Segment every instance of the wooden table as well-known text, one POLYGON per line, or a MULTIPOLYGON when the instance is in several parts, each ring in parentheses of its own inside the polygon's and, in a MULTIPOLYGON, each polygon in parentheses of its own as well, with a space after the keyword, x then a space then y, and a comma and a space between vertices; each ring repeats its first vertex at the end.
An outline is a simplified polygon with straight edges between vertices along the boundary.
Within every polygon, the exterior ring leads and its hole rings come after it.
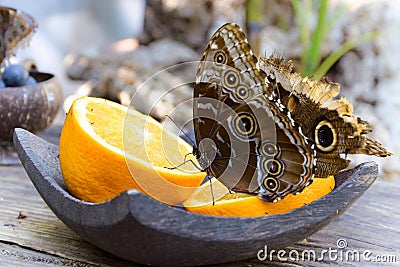
MULTIPOLYGON (((305 240, 285 249, 280 255, 283 261, 279 260, 277 252, 273 253, 273 262, 261 261, 256 258, 241 262, 232 263, 219 266, 266 266, 270 264, 274 266, 383 266, 400 266, 400 185, 379 180, 369 189, 361 199, 342 216, 322 230, 305 240), (376 256, 380 256, 382 260, 395 261, 390 263, 375 262, 364 259, 363 255, 370 259, 376 256), (310 251, 315 252, 315 259, 324 254, 323 260, 313 260, 313 255, 306 257, 310 251), (337 242, 347 242, 347 247, 338 249, 337 242), (302 252, 306 260, 301 259, 302 252), (299 260, 295 260, 296 255, 299 255, 299 260), (356 254, 361 255, 358 261, 356 254), (331 248, 331 256, 327 255, 331 248)), ((117 258, 95 247, 82 239, 69 229, 54 215, 41 198, 30 181, 23 168, 20 164, 19 166, 0 166, 0 266, 136 266, 135 264, 117 258)), ((58 123, 42 134, 47 140, 57 143, 61 127, 58 123)), ((254 248, 254 256, 260 250, 265 248, 254 248)))

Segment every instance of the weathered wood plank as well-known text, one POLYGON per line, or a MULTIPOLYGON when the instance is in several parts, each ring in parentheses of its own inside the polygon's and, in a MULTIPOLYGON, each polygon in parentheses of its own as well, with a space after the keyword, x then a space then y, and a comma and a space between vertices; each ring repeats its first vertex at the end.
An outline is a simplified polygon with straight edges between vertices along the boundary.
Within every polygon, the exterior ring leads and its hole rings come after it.
POLYGON ((60 221, 55 216, 46 205, 34 188, 22 167, 9 166, 11 167, 0 167, 0 242, 12 244, 37 251, 41 251, 47 254, 56 256, 84 263, 93 264, 97 264, 101 263, 105 266, 133 266, 129 262, 122 261, 111 255, 96 248, 82 239, 70 230, 60 221), (17 219, 21 210, 27 217, 23 219, 17 219))
MULTIPOLYGON (((300 242, 292 246, 285 249, 285 255, 280 258, 288 259, 285 261, 279 261, 275 252, 273 266, 388 266, 400 266, 400 205, 399 194, 400 186, 387 182, 378 181, 371 187, 359 201, 337 220, 333 222, 325 228, 308 238, 306 242, 300 242), (332 253, 332 258, 326 253, 322 260, 302 260, 301 256, 303 251, 316 251, 316 258, 322 254, 322 250, 330 250, 328 249, 337 250, 337 253, 332 253), (374 262, 372 257, 379 256, 394 256, 395 262, 374 262), (345 240, 348 245, 344 249, 338 248, 337 243, 340 239, 345 240), (293 260, 289 258, 289 254, 292 250, 294 259, 298 251, 300 260, 293 260), (364 259, 362 254, 366 252, 371 261, 364 259), (353 253, 360 253, 359 261, 353 253)), ((241 266, 245 263, 253 267, 259 267, 264 266, 268 262, 263 262, 256 259, 238 263, 232 266, 241 266)))
POLYGON ((0 266, 11 266, 15 267, 24 266, 40 267, 59 266, 67 266, 84 267, 99 266, 85 263, 81 263, 76 261, 65 259, 51 255, 46 254, 34 251, 30 249, 26 249, 16 245, 11 245, 0 242, 0 266))
MULTIPOLYGON (((98 249, 83 240, 71 231, 53 215, 36 191, 21 166, 0 167, 0 266, 18 266, 19 261, 21 266, 46 266, 64 266, 73 263, 77 266, 134 266, 136 265, 118 259, 113 256, 98 249), (23 219, 17 219, 20 211, 24 212, 28 216, 23 219)), ((397 266, 400 262, 400 201, 398 197, 400 186, 386 182, 378 181, 370 189, 350 210, 337 220, 321 231, 308 238, 307 242, 300 242, 285 250, 288 254, 292 249, 301 254, 305 250, 314 250, 318 256, 323 249, 337 249, 337 240, 343 238, 347 241, 348 247, 342 250, 357 250, 361 253, 368 249, 374 255, 396 255, 397 263, 378 264, 380 266, 397 266)), ((272 265, 279 266, 376 266, 377 263, 362 261, 348 261, 330 260, 327 255, 323 261, 297 261, 289 259, 284 262, 279 262, 275 255, 272 265)), ((266 266, 269 262, 253 259, 247 261, 222 265, 220 266, 266 266)), ((255 256, 257 251, 264 248, 254 248, 255 256)))

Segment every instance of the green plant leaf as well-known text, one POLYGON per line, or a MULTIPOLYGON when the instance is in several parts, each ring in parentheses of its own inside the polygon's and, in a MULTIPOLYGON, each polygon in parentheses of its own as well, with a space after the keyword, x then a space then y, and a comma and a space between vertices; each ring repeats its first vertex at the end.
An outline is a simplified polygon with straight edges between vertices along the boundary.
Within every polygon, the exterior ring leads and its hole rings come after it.
POLYGON ((309 57, 309 41, 311 37, 312 33, 311 23, 308 19, 312 16, 312 0, 302 0, 304 1, 296 0, 291 0, 294 11, 297 25, 298 25, 300 38, 301 49, 300 70, 298 71, 303 72, 304 68, 309 57))
POLYGON ((311 75, 312 73, 318 65, 321 59, 321 50, 322 44, 327 34, 327 20, 328 0, 319 0, 318 17, 318 22, 311 41, 311 45, 307 61, 306 62, 305 69, 303 73, 305 75, 311 75))
POLYGON ((372 32, 363 34, 357 38, 352 39, 347 41, 340 46, 324 60, 314 72, 313 74, 313 78, 317 80, 321 79, 328 71, 344 54, 353 49, 359 45, 363 42, 376 38, 380 35, 380 31, 374 31, 372 32))

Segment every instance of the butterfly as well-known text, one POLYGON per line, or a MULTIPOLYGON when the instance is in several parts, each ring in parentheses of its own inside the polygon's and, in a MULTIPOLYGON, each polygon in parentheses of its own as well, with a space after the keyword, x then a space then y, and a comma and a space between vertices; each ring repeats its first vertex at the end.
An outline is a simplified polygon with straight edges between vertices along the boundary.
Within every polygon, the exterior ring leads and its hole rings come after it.
POLYGON ((193 121, 196 143, 193 151, 202 170, 206 172, 208 177, 215 177, 232 191, 256 194, 265 201, 276 201, 290 194, 297 194, 312 182, 314 176, 325 177, 335 174, 348 166, 348 160, 341 158, 340 153, 358 153, 384 155, 389 153, 380 144, 364 136, 372 130, 368 123, 352 115, 351 105, 344 99, 333 101, 325 107, 326 102, 338 94, 338 85, 325 80, 320 82, 307 82, 298 75, 286 74, 290 67, 272 60, 268 62, 264 59, 260 62, 253 54, 244 33, 238 25, 229 22, 215 32, 206 46, 197 70, 194 87, 193 104, 193 121))
POLYGON ((15 50, 22 45, 26 45, 28 43, 31 36, 34 33, 38 26, 36 20, 30 15, 20 10, 15 9, 6 7, 0 7, 0 61, 3 66, 4 60, 14 55, 15 50))
POLYGON ((205 49, 197 70, 194 88, 193 120, 196 143, 194 152, 202 170, 206 171, 207 175, 215 177, 233 191, 254 194, 267 201, 276 201, 291 193, 298 193, 311 183, 315 172, 316 152, 314 143, 302 133, 301 127, 293 120, 290 112, 281 102, 276 92, 268 81, 266 73, 258 67, 257 59, 253 54, 242 30, 238 25, 230 23, 221 27, 211 38, 205 49))
POLYGON ((336 174, 341 170, 348 167, 350 161, 341 157, 341 155, 354 154, 363 154, 384 157, 393 155, 378 142, 366 136, 373 130, 368 122, 360 118, 353 115, 353 107, 346 98, 334 99, 340 92, 340 85, 332 82, 327 78, 317 81, 309 77, 303 78, 293 70, 292 61, 284 61, 281 57, 271 56, 268 58, 260 58, 260 66, 267 74, 269 78, 276 80, 276 87, 280 99, 285 106, 290 110, 294 120, 302 127, 304 134, 315 142, 317 153, 317 163, 315 175, 318 177, 325 177, 336 174))

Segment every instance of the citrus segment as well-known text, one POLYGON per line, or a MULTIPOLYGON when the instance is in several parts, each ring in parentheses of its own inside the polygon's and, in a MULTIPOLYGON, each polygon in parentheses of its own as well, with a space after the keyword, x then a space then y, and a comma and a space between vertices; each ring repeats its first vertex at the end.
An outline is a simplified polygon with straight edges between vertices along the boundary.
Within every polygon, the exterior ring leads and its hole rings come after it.
POLYGON ((192 151, 192 147, 177 136, 164 130, 161 124, 149 117, 119 104, 104 99, 89 97, 84 97, 75 100, 68 113, 63 127, 60 139, 60 164, 65 183, 72 194, 80 199, 91 202, 101 202, 112 198, 125 190, 134 188, 148 194, 142 187, 151 185, 155 193, 161 192, 160 200, 164 200, 170 204, 176 204, 190 196, 206 175, 194 168, 192 164, 185 164, 180 169, 170 170, 164 167, 173 167, 183 162, 184 156, 192 151), (138 180, 145 183, 139 185, 138 180))
POLYGON ((210 184, 206 183, 199 187, 193 195, 183 203, 186 210, 197 213, 215 216, 224 216, 247 217, 261 216, 275 214, 285 213, 308 204, 331 192, 335 185, 334 177, 330 176, 327 178, 315 178, 313 183, 307 187, 300 194, 287 196, 283 199, 274 203, 261 200, 256 196, 240 193, 229 193, 225 194, 227 190, 218 180, 212 178, 212 188, 215 201, 213 206, 210 184), (223 198, 219 196, 224 195, 223 198))

